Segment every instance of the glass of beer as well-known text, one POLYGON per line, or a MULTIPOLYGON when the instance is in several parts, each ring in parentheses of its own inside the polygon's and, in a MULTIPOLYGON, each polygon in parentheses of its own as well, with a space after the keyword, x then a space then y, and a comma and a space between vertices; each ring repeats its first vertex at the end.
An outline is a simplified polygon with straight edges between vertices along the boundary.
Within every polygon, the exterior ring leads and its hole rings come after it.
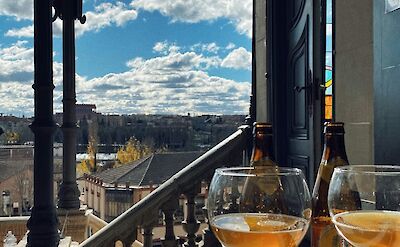
POLYGON ((210 185, 207 205, 210 225, 215 235, 224 247, 297 247, 302 240, 308 228, 311 216, 311 199, 308 187, 301 169, 274 167, 236 167, 217 169, 210 185))
POLYGON ((338 233, 353 246, 358 247, 400 247, 400 167, 396 166, 372 165, 357 165, 355 166, 347 166, 335 168, 329 187, 328 198, 328 204, 330 215, 338 233))

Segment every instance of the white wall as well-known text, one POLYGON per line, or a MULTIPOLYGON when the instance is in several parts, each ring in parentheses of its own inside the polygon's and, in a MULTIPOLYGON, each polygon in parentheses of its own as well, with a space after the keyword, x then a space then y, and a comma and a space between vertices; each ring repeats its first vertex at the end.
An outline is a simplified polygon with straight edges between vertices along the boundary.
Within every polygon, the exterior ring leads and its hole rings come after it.
POLYGON ((360 0, 342 1, 340 0, 336 2, 336 37, 335 88, 334 96, 335 98, 335 105, 336 121, 341 121, 345 123, 346 135, 345 133, 346 149, 350 163, 355 164, 364 164, 373 162, 373 68, 373 0, 360 0))
POLYGON ((257 108, 256 117, 256 121, 260 121, 264 122, 267 121, 267 88, 265 76, 266 70, 266 33, 265 21, 266 13, 266 0, 256 0, 256 34, 255 38, 256 44, 256 65, 257 63, 256 72, 256 79, 257 83, 256 94, 256 101, 257 108))

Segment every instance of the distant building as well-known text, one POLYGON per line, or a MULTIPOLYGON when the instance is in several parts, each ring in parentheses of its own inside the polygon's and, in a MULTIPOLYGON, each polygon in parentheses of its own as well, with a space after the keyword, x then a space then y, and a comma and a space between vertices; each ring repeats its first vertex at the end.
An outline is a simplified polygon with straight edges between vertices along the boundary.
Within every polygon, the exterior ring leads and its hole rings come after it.
MULTIPOLYGON (((30 208, 33 204, 33 175, 34 151, 34 143, 30 143, 25 145, 0 145, 0 216, 21 215, 26 215, 30 213, 30 208)), ((54 154, 54 198, 57 198, 58 187, 57 186, 62 177, 62 144, 58 143, 54 143, 53 156, 54 154)))
POLYGON ((28 214, 33 202, 33 150, 33 145, 0 145, 0 216, 4 216, 28 214))
MULTIPOLYGON (((88 120, 89 119, 95 119, 98 114, 97 112, 96 114, 96 105, 94 104, 76 104, 76 108, 75 113, 76 111, 76 117, 77 121, 84 119, 88 120)), ((56 113, 54 117, 56 122, 60 124, 61 124, 63 120, 63 113, 56 113)))
POLYGON ((76 118, 79 120, 84 118, 89 119, 91 119, 93 115, 97 114, 96 113, 95 111, 96 109, 96 105, 94 104, 76 104, 76 118))
MULTIPOLYGON (((85 175, 80 182, 84 192, 83 201, 88 207, 93 209, 96 215, 108 222, 115 218, 128 209, 134 204, 139 201, 160 185, 200 156, 203 152, 175 152, 171 153, 165 153, 153 154, 132 163, 91 175, 85 175)), ((197 213, 199 218, 203 218, 201 209, 204 205, 204 198, 198 197, 198 204, 197 213)), ((184 219, 179 217, 179 213, 183 218, 183 211, 177 212, 178 220, 184 219)), ((184 200, 180 199, 181 208, 183 208, 184 200)))
POLYGON ((6 162, 0 160, 0 191, 1 195, 0 200, 0 216, 27 215, 30 213, 30 209, 33 204, 33 161, 10 160, 6 162))

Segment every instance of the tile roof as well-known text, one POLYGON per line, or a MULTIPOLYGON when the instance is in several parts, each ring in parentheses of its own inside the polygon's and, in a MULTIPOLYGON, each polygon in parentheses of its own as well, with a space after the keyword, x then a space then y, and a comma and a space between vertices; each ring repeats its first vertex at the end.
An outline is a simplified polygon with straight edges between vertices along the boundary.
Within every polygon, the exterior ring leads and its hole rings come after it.
POLYGON ((92 174, 92 176, 102 179, 106 183, 112 184, 113 183, 124 184, 128 183, 133 186, 145 186, 161 184, 203 154, 203 152, 173 152, 169 153, 163 153, 153 154, 142 159, 129 164, 107 170, 96 174, 92 174))
POLYGON ((113 168, 103 171, 96 173, 90 175, 93 177, 95 177, 100 179, 104 182, 110 184, 118 182, 118 179, 123 176, 127 173, 129 172, 138 165, 142 163, 152 156, 147 156, 147 157, 140 159, 129 164, 124 165, 114 168, 113 168))

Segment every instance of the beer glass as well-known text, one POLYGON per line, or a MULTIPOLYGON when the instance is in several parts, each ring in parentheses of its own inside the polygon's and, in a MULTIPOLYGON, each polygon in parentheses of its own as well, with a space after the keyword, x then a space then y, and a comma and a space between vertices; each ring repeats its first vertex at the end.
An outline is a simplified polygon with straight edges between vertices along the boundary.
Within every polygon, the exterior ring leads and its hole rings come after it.
POLYGON ((400 167, 394 166, 370 165, 358 165, 356 166, 347 166, 335 168, 329 187, 328 198, 328 204, 330 215, 338 233, 352 245, 356 247, 400 247, 400 167), (354 200, 360 200, 356 209, 353 205, 357 205, 354 200))
POLYGON ((301 170, 294 168, 266 167, 236 167, 234 168, 222 168, 216 170, 210 185, 207 205, 210 225, 214 233, 223 246, 228 247, 297 247, 302 240, 308 228, 311 216, 311 199, 308 187, 303 174, 301 170))

